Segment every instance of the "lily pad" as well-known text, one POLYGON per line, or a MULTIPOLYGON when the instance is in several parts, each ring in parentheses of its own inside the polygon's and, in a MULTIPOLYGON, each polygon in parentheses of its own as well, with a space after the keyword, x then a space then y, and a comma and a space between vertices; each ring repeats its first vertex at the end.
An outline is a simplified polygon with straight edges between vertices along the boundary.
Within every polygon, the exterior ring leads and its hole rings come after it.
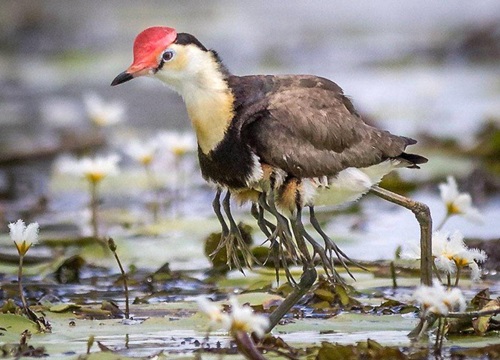
POLYGON ((23 316, 14 314, 0 314, 0 328, 1 340, 7 342, 13 342, 17 343, 21 334, 26 330, 30 331, 32 333, 38 333, 38 327, 36 323, 30 320, 23 316))

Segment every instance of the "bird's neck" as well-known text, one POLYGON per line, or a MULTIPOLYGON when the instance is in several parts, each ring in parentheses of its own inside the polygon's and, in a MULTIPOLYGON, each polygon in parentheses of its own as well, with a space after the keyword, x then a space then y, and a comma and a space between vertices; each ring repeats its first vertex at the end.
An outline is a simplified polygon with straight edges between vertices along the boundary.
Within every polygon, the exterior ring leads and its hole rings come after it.
POLYGON ((188 113, 197 136, 199 146, 203 153, 207 154, 217 146, 222 141, 234 115, 234 97, 232 92, 226 85, 226 89, 221 88, 215 89, 206 88, 202 89, 193 89, 189 97, 184 97, 188 113))
POLYGON ((191 64, 186 65, 182 75, 174 78, 170 74, 168 78, 159 78, 172 87, 183 97, 187 110, 189 116, 196 133, 199 146, 203 153, 207 154, 217 146, 222 141, 227 130, 234 116, 234 96, 226 80, 228 73, 213 52, 206 52, 204 53, 197 53, 196 56, 207 56, 203 59, 192 59, 191 64))

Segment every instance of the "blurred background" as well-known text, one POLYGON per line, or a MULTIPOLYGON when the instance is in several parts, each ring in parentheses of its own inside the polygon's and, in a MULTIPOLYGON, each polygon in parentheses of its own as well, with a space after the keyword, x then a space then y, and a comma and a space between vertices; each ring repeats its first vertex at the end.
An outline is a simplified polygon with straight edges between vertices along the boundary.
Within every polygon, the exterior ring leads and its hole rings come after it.
MULTIPOLYGON (((115 88, 109 86, 112 79, 132 63, 132 46, 135 36, 146 27, 163 24, 194 35, 206 46, 217 50, 230 70, 239 75, 258 73, 308 73, 327 77, 338 83, 351 98, 366 120, 397 134, 415 137, 420 143, 414 150, 431 158, 421 171, 401 171, 403 179, 419 185, 418 199, 429 202, 438 219, 445 214, 439 203, 437 184, 451 174, 456 176, 462 189, 470 191, 477 205, 484 211, 486 226, 457 223, 468 236, 498 238, 500 213, 499 186, 500 128, 500 2, 496 0, 416 1, 385 0, 337 1, 235 1, 231 0, 129 1, 1 0, 0 7, 0 225, 3 233, 6 223, 48 208, 55 212, 67 209, 76 197, 66 198, 51 185, 52 161, 63 153, 115 146, 125 139, 150 136, 161 130, 191 131, 182 100, 169 89, 150 79, 139 79, 115 88), (96 131, 85 110, 85 97, 89 94, 124 104, 125 114, 121 124, 96 131)), ((210 215, 210 190, 203 191, 192 205, 210 215)), ((378 227, 400 220, 393 214, 385 220, 372 225, 371 230, 378 231, 378 227)), ((203 184, 198 170, 191 175, 195 184, 203 184)), ((378 212, 379 201, 364 211, 368 214, 378 212)))

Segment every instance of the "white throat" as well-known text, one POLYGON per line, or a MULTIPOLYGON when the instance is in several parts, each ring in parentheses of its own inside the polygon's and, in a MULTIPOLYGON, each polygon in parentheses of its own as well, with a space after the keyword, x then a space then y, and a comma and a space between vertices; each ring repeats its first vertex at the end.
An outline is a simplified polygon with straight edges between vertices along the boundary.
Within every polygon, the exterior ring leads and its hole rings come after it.
POLYGON ((176 62, 165 64, 162 70, 158 71, 155 76, 182 96, 186 105, 187 111, 197 135, 198 142, 202 151, 207 154, 216 147, 223 138, 233 116, 233 105, 234 97, 225 80, 224 75, 220 70, 220 66, 214 58, 212 53, 204 51, 194 46, 178 46, 176 62))

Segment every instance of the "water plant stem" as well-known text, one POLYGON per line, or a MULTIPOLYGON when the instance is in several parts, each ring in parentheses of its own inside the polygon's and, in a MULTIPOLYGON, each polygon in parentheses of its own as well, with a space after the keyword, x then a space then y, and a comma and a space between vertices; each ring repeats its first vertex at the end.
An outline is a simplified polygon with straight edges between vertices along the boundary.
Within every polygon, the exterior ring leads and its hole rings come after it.
POLYGON ((22 275, 23 263, 24 255, 19 254, 19 259, 18 278, 18 282, 19 292, 20 296, 23 307, 24 312, 29 316, 28 306, 25 298, 24 295, 23 287, 22 282, 22 275))
POLYGON ((399 286, 397 284, 396 271, 394 261, 391 261, 390 264, 390 271, 391 275, 392 283, 393 288, 395 289, 399 286))
POLYGON ((144 167, 146 174, 148 185, 152 193, 154 198, 151 204, 151 210, 153 218, 154 223, 157 223, 159 219, 160 201, 160 196, 156 178, 154 173, 151 168, 151 163, 146 163, 148 164, 144 164, 144 167))
POLYGON ((436 232, 437 231, 441 230, 444 225, 450 217, 451 216, 449 212, 448 212, 443 219, 436 228, 436 232))
POLYGON ((457 287, 458 285, 461 273, 461 266, 457 266, 456 275, 454 286, 457 287))
POLYGON ((436 336, 434 347, 434 353, 438 355, 441 353, 441 349, 440 344, 442 344, 441 337, 443 336, 443 332, 442 317, 439 317, 438 319, 438 323, 437 327, 436 336))
POLYGON ((436 276, 438 280, 438 281, 442 283, 442 281, 441 277, 439 273, 439 271, 433 259, 432 263, 432 267, 434 271, 434 273, 436 276))
POLYGON ((252 360, 267 360, 260 352, 255 345, 254 341, 253 341, 251 336, 247 332, 241 331, 237 331, 232 335, 238 347, 238 349, 245 358, 252 360))
POLYGON ((95 181, 90 181, 90 192, 91 198, 90 202, 91 214, 91 223, 93 235, 93 237, 97 240, 99 239, 98 220, 98 201, 97 182, 95 181))
POLYGON ((117 262, 121 273, 123 281, 125 293, 125 318, 129 320, 129 313, 130 315, 129 306, 129 294, 127 278, 126 274, 119 258, 116 252, 117 247, 113 239, 109 237, 108 242, 108 244, 111 251, 112 251, 117 262))

